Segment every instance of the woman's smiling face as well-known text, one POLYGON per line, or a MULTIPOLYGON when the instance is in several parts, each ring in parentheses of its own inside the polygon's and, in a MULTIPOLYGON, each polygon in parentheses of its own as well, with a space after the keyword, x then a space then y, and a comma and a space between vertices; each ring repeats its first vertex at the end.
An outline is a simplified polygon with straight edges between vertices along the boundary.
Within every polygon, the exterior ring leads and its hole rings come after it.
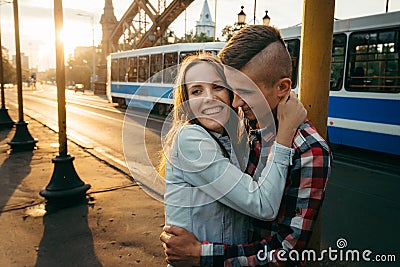
POLYGON ((230 112, 230 98, 228 89, 226 87, 224 80, 217 71, 215 66, 211 63, 205 62, 200 62, 193 65, 186 71, 185 80, 189 101, 189 106, 193 114, 198 120, 202 126, 209 130, 217 132, 222 134, 224 131, 224 124, 228 121, 230 112))

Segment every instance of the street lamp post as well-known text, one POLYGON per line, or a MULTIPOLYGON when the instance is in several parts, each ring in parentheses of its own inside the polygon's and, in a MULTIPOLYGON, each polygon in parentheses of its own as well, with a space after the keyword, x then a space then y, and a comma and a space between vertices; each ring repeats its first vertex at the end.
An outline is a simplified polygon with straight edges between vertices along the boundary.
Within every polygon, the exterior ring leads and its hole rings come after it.
POLYGON ((18 4, 18 0, 13 0, 14 21, 15 35, 16 57, 16 65, 17 83, 18 105, 18 113, 19 119, 16 125, 16 129, 15 134, 11 141, 8 142, 13 152, 22 151, 31 151, 35 149, 38 140, 33 138, 30 133, 27 127, 28 123, 24 121, 23 107, 22 84, 22 74, 21 59, 20 46, 19 23, 18 4))
MULTIPOLYGON (((244 6, 241 6, 241 10, 238 14, 238 20, 236 24, 239 26, 239 29, 236 28, 235 30, 239 30, 240 29, 245 25, 246 25, 246 15, 243 10, 244 8, 244 6)), ((270 22, 270 18, 268 14, 268 10, 266 10, 265 13, 265 15, 262 20, 263 20, 263 25, 268 26, 269 26, 270 22)), ((256 19, 255 15, 256 9, 256 0, 254 3, 254 24, 256 23, 256 19)))
POLYGON ((74 157, 70 156, 67 151, 66 116, 65 85, 64 45, 59 34, 63 27, 63 19, 62 0, 54 0, 54 13, 56 44, 56 78, 57 90, 58 112, 58 130, 59 142, 59 155, 52 159, 54 166, 54 170, 50 181, 44 190, 40 190, 40 195, 47 199, 47 207, 61 208, 62 207, 77 204, 84 200, 86 195, 86 191, 90 188, 90 184, 85 184, 79 177, 75 170, 73 163, 74 157))
POLYGON ((255 26, 256 22, 256 0, 254 0, 254 12, 253 23, 255 26))
MULTIPOLYGON (((213 40, 215 43, 216 39, 216 35, 217 19, 217 0, 215 0, 214 15, 214 33, 213 40)), ((186 37, 186 8, 185 10, 185 39, 186 37)))
POLYGON ((263 25, 268 26, 269 26, 270 22, 270 18, 268 14, 268 10, 265 11, 265 16, 263 18, 263 25))
POLYGON ((0 73, 1 93, 1 98, 0 119, 0 130, 12 128, 14 124, 14 122, 11 118, 8 113, 8 110, 5 105, 5 94, 4 89, 3 62, 2 58, 3 58, 2 52, 1 33, 1 22, 0 25, 0 73))
POLYGON ((173 44, 175 41, 175 37, 173 33, 173 31, 170 31, 167 37, 167 40, 168 44, 173 44))
POLYGON ((76 14, 76 15, 84 17, 88 17, 91 19, 92 37, 92 73, 90 81, 91 81, 91 89, 94 93, 95 88, 96 74, 96 53, 95 49, 94 30, 94 15, 88 15, 80 13, 76 14))
POLYGON ((241 6, 241 10, 238 14, 238 20, 237 25, 238 25, 240 29, 246 24, 246 15, 243 10, 244 8, 244 6, 241 6))

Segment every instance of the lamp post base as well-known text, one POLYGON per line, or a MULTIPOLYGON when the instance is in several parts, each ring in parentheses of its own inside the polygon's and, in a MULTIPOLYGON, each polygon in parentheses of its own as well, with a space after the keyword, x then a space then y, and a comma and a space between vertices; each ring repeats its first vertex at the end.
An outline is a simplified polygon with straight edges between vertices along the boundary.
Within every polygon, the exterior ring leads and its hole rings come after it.
POLYGON ((49 183, 45 189, 40 191, 40 195, 47 199, 47 205, 57 206, 61 208, 64 207, 74 205, 78 203, 82 203, 83 200, 85 200, 86 192, 92 186, 89 184, 85 184, 79 177, 74 168, 73 163, 74 157, 69 155, 65 156, 58 156, 51 161, 54 163, 54 170, 51 179, 49 183))
POLYGON ((24 121, 20 121, 15 124, 16 126, 16 131, 14 136, 12 140, 8 143, 10 146, 13 152, 26 151, 31 151, 35 149, 36 147, 36 143, 39 141, 35 138, 33 138, 29 132, 27 127, 28 123, 24 121))
POLYGON ((0 130, 7 129, 8 129, 12 128, 15 123, 11 118, 8 113, 8 109, 6 108, 1 108, 0 111, 0 130))

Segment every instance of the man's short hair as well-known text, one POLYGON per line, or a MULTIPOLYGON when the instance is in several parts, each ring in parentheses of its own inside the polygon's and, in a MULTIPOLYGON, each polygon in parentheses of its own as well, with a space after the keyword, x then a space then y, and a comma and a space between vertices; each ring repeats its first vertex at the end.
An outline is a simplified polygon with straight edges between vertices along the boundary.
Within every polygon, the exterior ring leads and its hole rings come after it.
POLYGON ((250 61, 254 56, 260 52, 270 44, 279 41, 284 47, 285 44, 279 30, 273 26, 255 25, 250 25, 243 28, 236 33, 228 42, 223 49, 219 52, 219 56, 224 64, 232 67, 236 69, 240 69, 250 61))
POLYGON ((255 25, 249 25, 238 31, 228 42, 223 49, 219 52, 219 56, 224 64, 239 70, 243 67, 258 54, 261 56, 257 58, 257 63, 261 63, 263 65, 261 69, 256 71, 263 71, 264 75, 262 79, 267 84, 271 84, 284 77, 290 77, 291 73, 291 60, 284 41, 279 30, 273 26, 255 25), (274 44, 274 48, 268 49, 271 44, 274 44))

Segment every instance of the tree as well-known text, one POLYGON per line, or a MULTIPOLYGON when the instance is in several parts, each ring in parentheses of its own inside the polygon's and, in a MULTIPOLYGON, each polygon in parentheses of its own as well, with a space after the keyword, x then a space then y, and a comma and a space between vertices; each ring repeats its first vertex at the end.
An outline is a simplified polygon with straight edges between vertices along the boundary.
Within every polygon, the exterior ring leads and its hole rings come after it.
POLYGON ((229 41, 229 40, 234 34, 236 30, 240 28, 239 24, 236 22, 235 21, 234 25, 226 25, 222 30, 222 36, 225 37, 225 41, 229 41))
POLYGON ((2 55, 3 71, 3 75, 4 83, 16 83, 16 73, 15 69, 10 62, 7 55, 8 55, 8 49, 4 47, 2 47, 2 55))
POLYGON ((211 42, 215 39, 212 37, 208 37, 205 33, 201 32, 203 33, 199 33, 201 34, 199 35, 196 34, 194 37, 194 41, 197 42, 211 42))
POLYGON ((176 43, 187 43, 206 42, 210 42, 214 41, 213 37, 209 37, 204 33, 200 33, 200 35, 196 34, 193 33, 193 30, 189 31, 191 32, 185 34, 185 37, 179 38, 176 39, 176 43))

